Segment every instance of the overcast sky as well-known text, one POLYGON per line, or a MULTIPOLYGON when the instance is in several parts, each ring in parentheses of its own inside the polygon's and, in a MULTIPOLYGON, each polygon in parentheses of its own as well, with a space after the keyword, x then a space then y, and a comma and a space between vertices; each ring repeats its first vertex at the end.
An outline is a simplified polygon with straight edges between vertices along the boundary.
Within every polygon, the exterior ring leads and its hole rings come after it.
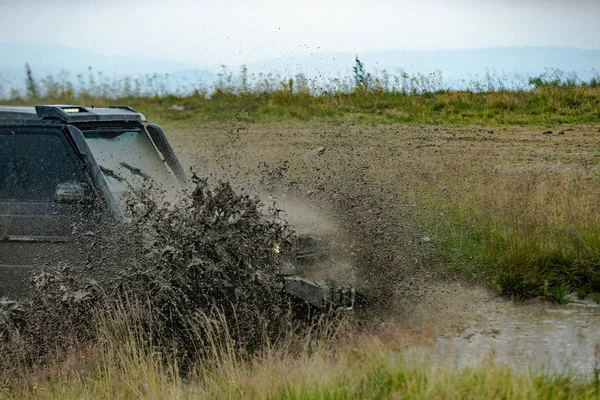
POLYGON ((419 1, 391 0, 307 0, 303 1, 265 0, 194 1, 188 0, 70 0, 64 1, 0 0, 0 41, 40 41, 61 44, 110 54, 144 56, 201 65, 240 64, 283 55, 297 55, 328 51, 337 51, 357 53, 373 50, 409 49, 413 50, 454 49, 517 46, 564 46, 582 48, 600 48, 600 0, 423 0, 419 1))

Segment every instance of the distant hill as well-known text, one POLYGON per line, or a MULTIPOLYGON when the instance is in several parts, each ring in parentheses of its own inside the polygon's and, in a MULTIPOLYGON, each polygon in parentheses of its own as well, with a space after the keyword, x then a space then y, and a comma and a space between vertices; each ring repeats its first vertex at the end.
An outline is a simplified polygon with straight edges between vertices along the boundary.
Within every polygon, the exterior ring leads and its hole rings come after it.
POLYGON ((393 73, 400 69, 408 73, 429 73, 440 70, 445 78, 453 80, 468 79, 475 76, 483 77, 488 70, 491 74, 512 76, 516 74, 522 76, 536 76, 544 72, 546 68, 558 69, 568 72, 574 72, 581 78, 588 79, 594 74, 594 70, 600 71, 600 50, 585 50, 570 48, 548 47, 525 47, 521 48, 501 48, 423 51, 402 51, 398 50, 357 53, 323 53, 297 57, 282 57, 248 65, 249 71, 266 73, 276 71, 285 76, 293 75, 301 71, 311 77, 325 77, 349 75, 357 55, 368 71, 383 70, 393 73))
POLYGON ((7 86, 21 88, 24 84, 26 71, 25 64, 29 63, 34 77, 38 80, 49 75, 56 77, 63 72, 68 73, 70 81, 75 81, 78 74, 82 74, 87 77, 90 66, 95 73, 100 72, 109 79, 119 79, 127 76, 133 78, 151 74, 170 74, 166 84, 170 89, 184 87, 192 87, 199 83, 210 84, 216 79, 216 74, 190 64, 127 56, 119 56, 102 54, 100 49, 96 52, 52 44, 32 42, 19 43, 15 42, 0 42, 0 82, 7 86))
MULTIPOLYGON (((323 80, 351 75, 356 54, 369 72, 386 71, 393 74, 400 69, 410 74, 421 73, 427 74, 439 70, 446 81, 458 82, 462 80, 483 79, 488 70, 494 76, 506 75, 510 79, 516 75, 525 78, 542 74, 547 67, 575 73, 582 79, 590 79, 600 67, 600 50, 587 50, 553 47, 527 47, 523 48, 495 48, 462 50, 406 51, 396 50, 358 53, 317 53, 305 56, 283 57, 247 64, 249 74, 275 74, 285 78, 301 73, 309 78, 323 80)), ((190 91, 199 87, 210 87, 217 79, 217 73, 203 66, 145 58, 102 54, 102 49, 95 51, 82 50, 60 45, 32 42, 0 42, 0 96, 9 88, 23 88, 25 80, 25 63, 29 63, 35 78, 39 80, 48 75, 58 76, 62 71, 67 71, 69 80, 76 82, 78 73, 87 76, 89 67, 111 79, 120 79, 126 76, 134 78, 155 73, 170 75, 161 81, 167 91, 181 90, 190 91)), ((240 67, 230 65, 232 73, 238 73, 240 67)))

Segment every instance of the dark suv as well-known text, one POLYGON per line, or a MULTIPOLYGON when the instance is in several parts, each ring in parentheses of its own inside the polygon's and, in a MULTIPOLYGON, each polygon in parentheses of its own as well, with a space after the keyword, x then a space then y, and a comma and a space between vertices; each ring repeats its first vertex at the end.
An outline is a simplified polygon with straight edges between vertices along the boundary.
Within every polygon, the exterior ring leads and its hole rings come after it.
MULTIPOLYGON (((89 108, 69 105, 22 107, 0 106, 0 296, 19 296, 24 290, 24 283, 31 278, 32 269, 61 262, 85 264, 86 257, 73 243, 76 236, 96 231, 108 221, 123 220, 128 198, 132 193, 151 182, 166 192, 171 188, 178 190, 186 185, 187 178, 162 129, 157 124, 147 124, 144 116, 130 107, 89 108)), ((316 282, 287 274, 282 279, 286 290, 299 300, 319 308, 332 306, 352 309, 355 297, 354 289, 335 286, 332 282, 320 281, 316 282)), ((306 252, 296 248, 299 258, 306 257, 306 252)))
POLYGON ((78 258, 75 249, 70 245, 74 224, 97 225, 108 219, 121 219, 129 186, 143 186, 149 179, 163 186, 178 186, 186 181, 185 173, 160 127, 154 124, 145 124, 145 117, 130 107, 91 108, 58 105, 53 106, 19 107, 0 106, 0 296, 17 294, 21 281, 27 277, 34 266, 60 261, 72 261, 78 258))

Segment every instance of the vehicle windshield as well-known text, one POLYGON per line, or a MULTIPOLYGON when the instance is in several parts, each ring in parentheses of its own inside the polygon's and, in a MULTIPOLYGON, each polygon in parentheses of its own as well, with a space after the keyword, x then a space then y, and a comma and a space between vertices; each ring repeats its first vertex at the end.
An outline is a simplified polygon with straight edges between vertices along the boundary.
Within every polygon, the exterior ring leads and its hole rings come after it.
POLYGON ((83 131, 86 141, 108 184, 109 188, 122 208, 135 192, 148 187, 169 191, 175 188, 174 176, 160 157, 152 142, 141 129, 132 129, 124 130, 89 130, 83 131))

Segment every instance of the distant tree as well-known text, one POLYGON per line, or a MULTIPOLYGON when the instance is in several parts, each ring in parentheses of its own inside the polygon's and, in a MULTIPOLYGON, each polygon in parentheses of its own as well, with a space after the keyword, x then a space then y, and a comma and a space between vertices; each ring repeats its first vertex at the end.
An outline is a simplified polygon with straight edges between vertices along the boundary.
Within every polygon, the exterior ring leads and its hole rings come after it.
POLYGON ((26 82, 27 94, 29 98, 37 98, 38 96, 38 90, 37 85, 33 77, 31 69, 28 63, 26 63, 26 68, 27 78, 26 82))

